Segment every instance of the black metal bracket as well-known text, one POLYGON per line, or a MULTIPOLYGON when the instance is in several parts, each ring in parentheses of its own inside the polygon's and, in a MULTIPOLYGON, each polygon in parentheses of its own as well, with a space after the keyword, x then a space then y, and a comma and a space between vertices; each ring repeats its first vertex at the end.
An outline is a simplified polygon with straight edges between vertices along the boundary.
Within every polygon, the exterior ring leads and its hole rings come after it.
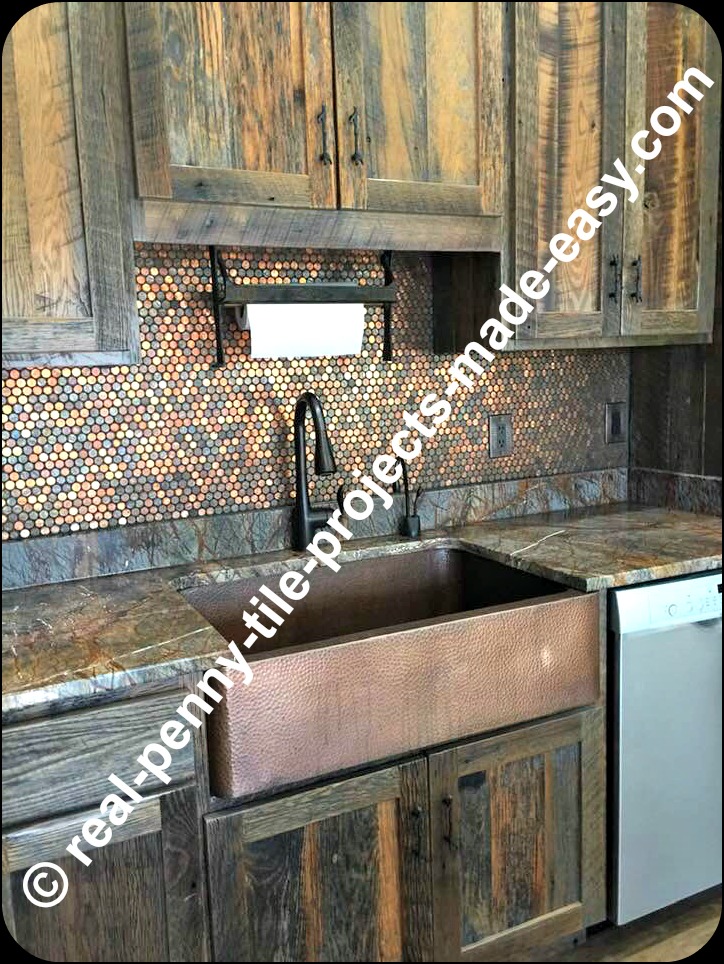
POLYGON ((392 361, 392 306, 396 302, 397 292, 392 266, 392 251, 384 251, 381 255, 381 263, 384 273, 384 285, 333 284, 287 285, 234 285, 228 283, 228 273, 223 259, 215 246, 209 246, 209 253, 213 311, 216 342, 216 357, 212 367, 219 368, 225 364, 224 343, 225 328, 222 315, 224 306, 241 308, 247 304, 324 304, 335 303, 377 305, 383 305, 384 332, 383 337, 383 360, 392 361))
MULTIPOLYGON (((393 353, 391 323, 392 303, 386 302, 383 307, 384 328, 383 343, 383 360, 391 362, 393 353)), ((381 262, 384 272, 384 284, 386 288, 390 288, 396 290, 394 275, 392 269, 392 252, 388 250, 381 253, 381 262)))
POLYGON ((223 334, 222 307, 226 300, 227 292, 227 273, 225 265, 215 246, 209 246, 209 262, 211 275, 212 295, 212 306, 214 318, 216 345, 216 359, 212 367, 217 368, 223 367, 225 360, 223 341, 223 334))

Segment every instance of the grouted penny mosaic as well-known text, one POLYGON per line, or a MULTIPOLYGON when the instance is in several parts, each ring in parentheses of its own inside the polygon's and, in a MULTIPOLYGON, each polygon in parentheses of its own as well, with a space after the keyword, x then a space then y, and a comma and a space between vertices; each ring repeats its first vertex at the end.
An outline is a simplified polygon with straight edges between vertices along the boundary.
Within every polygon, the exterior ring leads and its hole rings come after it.
MULTIPOLYGON (((268 361, 249 358, 249 333, 240 331, 231 311, 227 318, 227 367, 213 371, 214 342, 207 249, 139 244, 136 251, 142 363, 128 367, 12 370, 3 384, 4 488, 2 530, 3 540, 287 504, 293 497, 293 410, 299 393, 310 387, 321 397, 340 474, 313 482, 313 498, 332 501, 340 481, 352 482, 353 469, 366 469, 399 428, 403 409, 415 410, 422 395, 443 387, 451 357, 432 354, 432 303, 429 259, 423 255, 397 255, 394 262, 400 295, 393 314, 394 361, 382 360, 382 309, 368 309, 364 349, 359 357, 268 361)), ((604 445, 604 402, 628 399, 628 353, 624 351, 536 352, 503 355, 480 377, 479 390, 461 394, 452 417, 410 466, 414 484, 437 487, 624 465, 627 457, 620 447, 604 445), (487 416, 492 413, 513 413, 515 446, 509 458, 489 459, 487 416)), ((259 285, 351 281, 372 285, 383 281, 377 253, 223 249, 231 284, 259 285)))

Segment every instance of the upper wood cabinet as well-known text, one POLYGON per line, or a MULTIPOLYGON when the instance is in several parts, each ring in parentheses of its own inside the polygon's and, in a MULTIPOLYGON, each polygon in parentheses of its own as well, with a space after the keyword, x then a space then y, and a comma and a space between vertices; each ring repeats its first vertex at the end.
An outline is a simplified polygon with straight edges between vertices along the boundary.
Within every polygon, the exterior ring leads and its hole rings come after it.
POLYGON ((502 214, 504 200, 505 128, 503 3, 355 2, 332 4, 339 155, 340 207, 386 211, 467 215, 502 214))
POLYGON ((130 210, 133 188, 129 132, 124 117, 125 54, 120 3, 45 3, 30 9, 13 27, 4 44, 2 64, 3 106, 2 144, 3 150, 3 281, 2 326, 4 366, 59 364, 117 364, 137 359, 137 323, 130 210))
MULTIPOLYGON (((610 5, 599 2, 524 2, 513 4, 515 47, 515 101, 516 127, 514 215, 516 278, 531 269, 541 270, 550 258, 549 241, 555 234, 567 230, 566 221, 611 164, 621 143, 623 38, 616 33, 610 5)), ((605 219, 596 237, 583 245, 576 260, 556 265, 548 294, 529 321, 518 329, 519 339, 595 338, 619 332, 619 303, 615 288, 620 255, 620 221, 617 212, 605 219)))
POLYGON ((310 208, 336 207, 335 144, 330 4, 318 2, 215 3, 211 2, 126 3, 134 141, 139 192, 142 197, 310 208))
POLYGON ((313 243, 322 247, 354 247, 501 250, 508 165, 505 14, 503 3, 212 3, 133 3, 125 4, 141 229, 144 239, 281 245, 313 243))
POLYGON ((542 269, 550 255, 548 243, 557 232, 572 232, 566 221, 574 210, 587 207, 586 196, 620 157, 641 192, 633 203, 617 188, 618 204, 592 239, 581 243, 579 255, 569 263, 558 262, 550 276, 551 288, 544 301, 516 333, 516 347, 570 345, 581 346, 670 343, 707 340, 712 332, 715 273, 721 58, 717 38, 699 14, 677 3, 526 2, 514 4, 515 174, 511 219, 514 233, 516 280, 528 269, 542 269), (636 132, 651 129, 651 112, 670 103, 668 96, 689 67, 698 67, 716 82, 700 101, 685 93, 693 110, 681 113, 680 130, 663 140, 660 155, 641 164, 630 143, 636 132))
POLYGON ((214 961, 432 961, 432 914, 430 889, 427 766, 423 759, 206 818, 214 961))
MULTIPOLYGON (((627 146, 639 130, 651 130, 650 116, 660 105, 671 105, 668 97, 689 67, 697 67, 716 83, 709 89, 696 79, 693 84, 704 95, 701 101, 683 91, 682 98, 693 108, 687 113, 680 109, 681 126, 670 138, 661 137, 661 155, 645 163, 639 185, 642 195, 636 204, 627 205, 624 224, 622 331, 624 335, 646 336, 651 335, 676 336, 712 332, 716 263, 717 186, 719 173, 719 119, 721 64, 720 45, 713 30, 697 12, 679 3, 628 3, 626 44, 630 63, 627 80, 626 136, 627 154, 636 162, 627 146)), ((652 131, 644 145, 649 150, 656 134, 652 131)), ((670 127, 671 117, 662 117, 663 126, 670 127)))

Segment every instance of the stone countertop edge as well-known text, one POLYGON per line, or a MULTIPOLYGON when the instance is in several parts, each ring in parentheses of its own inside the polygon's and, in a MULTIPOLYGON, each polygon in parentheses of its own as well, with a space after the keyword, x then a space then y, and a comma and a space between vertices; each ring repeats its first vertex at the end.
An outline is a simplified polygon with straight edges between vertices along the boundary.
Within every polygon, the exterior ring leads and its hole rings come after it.
MULTIPOLYGON (((231 581, 242 576, 274 576, 290 568, 302 568, 307 554, 283 550, 271 553, 8 591, 3 593, 3 725, 78 707, 89 707, 130 694, 138 685, 183 683, 180 678, 207 665, 227 648, 227 642, 178 592, 202 583, 231 581), (42 673, 34 665, 37 648, 58 671, 42 673), (70 650, 79 660, 69 669, 63 667, 70 650), (169 637, 168 626, 172 621, 175 632, 169 637)), ((588 592, 713 570, 722 567, 720 518, 619 504, 603 509, 527 516, 429 532, 415 543, 392 536, 356 541, 344 549, 339 561, 424 550, 433 545, 460 547, 501 563, 588 592)))

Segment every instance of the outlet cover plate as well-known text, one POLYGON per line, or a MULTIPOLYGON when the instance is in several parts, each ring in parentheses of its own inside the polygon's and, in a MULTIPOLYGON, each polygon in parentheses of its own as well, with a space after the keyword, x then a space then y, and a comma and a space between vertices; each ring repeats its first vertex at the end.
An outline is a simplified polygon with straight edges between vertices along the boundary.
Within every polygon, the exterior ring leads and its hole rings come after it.
POLYGON ((498 458, 510 455, 513 451, 513 430, 512 415, 505 414, 503 415, 491 415, 488 420, 489 442, 489 454, 491 459, 498 458))
POLYGON ((605 440, 606 444, 620 444, 627 442, 628 432, 628 407, 626 402, 608 402, 605 406, 605 440))

